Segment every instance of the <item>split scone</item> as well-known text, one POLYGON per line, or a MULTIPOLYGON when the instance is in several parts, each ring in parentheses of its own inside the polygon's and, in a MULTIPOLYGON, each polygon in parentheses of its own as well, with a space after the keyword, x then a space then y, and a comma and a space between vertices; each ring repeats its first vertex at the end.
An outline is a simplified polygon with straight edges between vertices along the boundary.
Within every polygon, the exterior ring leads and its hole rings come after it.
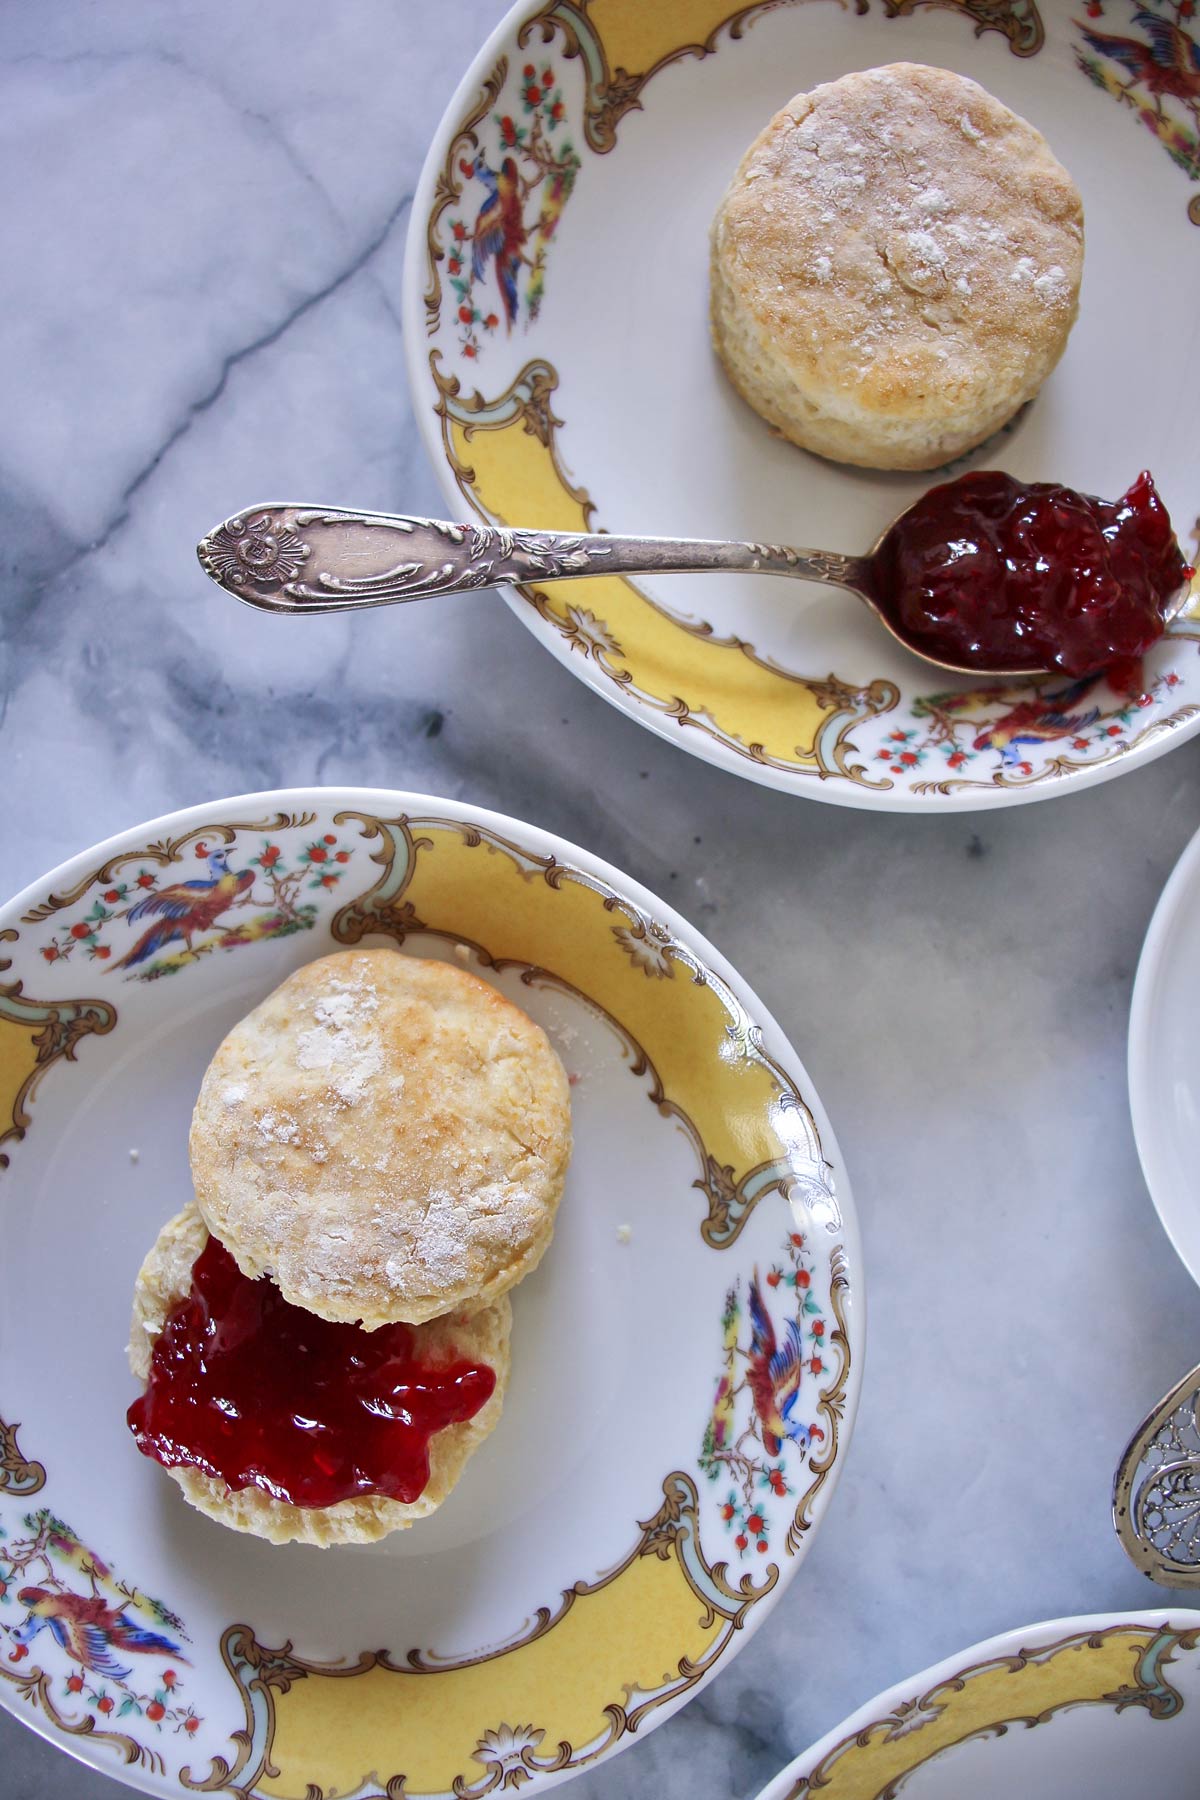
POLYGON ((569 1087, 563 1068, 541 1028, 485 982, 456 966, 382 948, 338 952, 300 968, 227 1034, 205 1075, 191 1126, 190 1157, 197 1204, 205 1222, 248 1277, 269 1274, 287 1300, 331 1320, 359 1323, 369 1331, 392 1322, 420 1323, 446 1313, 489 1306, 537 1265, 550 1241, 571 1151, 569 1087))
POLYGON ((447 1498, 468 1460, 499 1419, 508 1378, 511 1310, 507 1295, 469 1315, 456 1311, 420 1326, 392 1325, 373 1332, 318 1317, 286 1302, 268 1279, 248 1280, 190 1206, 165 1226, 140 1269, 135 1291, 129 1363, 145 1389, 127 1416, 139 1448, 166 1468, 192 1505, 225 1525, 274 1542, 300 1541, 320 1546, 372 1541, 428 1515, 447 1498))
POLYGON ((797 96, 774 117, 746 153, 715 217, 711 242, 711 319, 714 344, 736 389, 771 425, 796 444, 834 460, 880 469, 933 469, 984 441, 1035 395, 1061 356, 1078 309, 1084 245, 1082 204, 1077 187, 1038 131, 972 81, 943 69, 903 63, 851 74, 797 96))

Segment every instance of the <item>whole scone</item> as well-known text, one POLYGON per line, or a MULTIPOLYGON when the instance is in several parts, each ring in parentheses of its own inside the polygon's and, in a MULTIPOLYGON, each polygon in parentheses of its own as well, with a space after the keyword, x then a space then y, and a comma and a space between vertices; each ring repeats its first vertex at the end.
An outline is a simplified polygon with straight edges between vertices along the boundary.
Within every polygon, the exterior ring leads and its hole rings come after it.
POLYGON ((985 440, 1036 393, 1059 359, 1076 316, 1083 261, 1083 213, 1079 192, 1038 131, 971 80, 941 69, 901 63, 850 75, 797 96, 775 116, 747 152, 715 217, 711 245, 711 319, 714 344, 735 387, 762 416, 794 443, 835 460, 868 467, 917 470, 935 468, 985 440))
MULTIPOLYGON (((326 1507, 301 1507, 279 1499, 252 1485, 236 1491, 201 1470, 185 1467, 166 1468, 192 1506, 225 1525, 276 1543, 299 1541, 321 1546, 373 1541, 429 1515, 449 1496, 469 1458, 499 1421, 510 1370, 511 1307, 506 1295, 491 1306, 469 1314, 445 1315, 419 1328, 422 1359, 434 1365, 459 1361, 482 1362, 493 1368, 497 1382, 489 1399, 471 1420, 449 1425, 429 1440, 429 1480, 419 1498, 408 1504, 380 1495, 360 1495, 326 1507)), ((153 1349, 170 1311, 190 1291, 193 1265, 210 1238, 196 1207, 191 1205, 165 1225, 142 1265, 135 1286, 129 1357, 134 1375, 145 1384, 149 1376, 153 1349)))
POLYGON ((486 983, 458 967, 385 949, 347 950, 298 969, 228 1034, 205 1074, 189 1134, 196 1200, 205 1221, 249 1276, 269 1273, 286 1299, 326 1318, 374 1327, 488 1305, 535 1267, 549 1243, 571 1151, 569 1088, 563 1068, 540 1027, 486 983))

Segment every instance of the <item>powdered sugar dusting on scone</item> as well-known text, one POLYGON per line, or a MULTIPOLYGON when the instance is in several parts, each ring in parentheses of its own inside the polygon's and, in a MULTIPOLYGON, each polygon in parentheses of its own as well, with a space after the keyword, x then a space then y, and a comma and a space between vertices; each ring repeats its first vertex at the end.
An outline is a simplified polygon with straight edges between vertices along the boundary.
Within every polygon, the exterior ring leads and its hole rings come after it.
POLYGON ((299 1128, 295 1119, 287 1113, 278 1114, 268 1111, 258 1116, 254 1122, 254 1128, 259 1138, 265 1141, 287 1144, 294 1142, 299 1134, 299 1128))
POLYGON ((1062 305, 1069 303, 1071 289, 1069 279, 1061 265, 1056 264, 1034 276, 1031 284, 1034 293, 1049 304, 1062 305))
POLYGON ((300 1069, 328 1071, 331 1090, 347 1106, 356 1104, 362 1097, 371 1078, 379 1073, 383 1065, 382 1053, 371 1022, 378 1009, 378 998, 373 984, 334 981, 330 992, 316 1001, 313 1007, 314 1026, 298 1035, 296 1061, 300 1069))
POLYGON ((400 1292, 410 1291, 414 1274, 419 1285, 431 1281, 461 1281, 467 1272, 467 1240, 469 1221, 469 1207, 444 1192, 429 1196, 427 1209, 417 1228, 407 1257, 390 1258, 385 1266, 388 1278, 400 1292))

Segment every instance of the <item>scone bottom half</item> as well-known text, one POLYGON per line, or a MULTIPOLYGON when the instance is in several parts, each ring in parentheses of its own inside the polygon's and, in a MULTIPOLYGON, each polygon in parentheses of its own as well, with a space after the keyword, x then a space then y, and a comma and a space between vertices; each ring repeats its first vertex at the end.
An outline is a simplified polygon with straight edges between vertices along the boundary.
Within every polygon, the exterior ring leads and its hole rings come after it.
POLYGON ((191 1205, 165 1226, 142 1266, 135 1289, 130 1361, 145 1390, 129 1409, 128 1422, 141 1451, 166 1468, 192 1505, 222 1523, 273 1542, 302 1541, 317 1545, 372 1541, 428 1515, 448 1497, 470 1456, 498 1422, 508 1377, 511 1310, 507 1296, 469 1315, 450 1313, 419 1327, 397 1324, 368 1333, 353 1325, 333 1323, 289 1304, 268 1279, 249 1280, 191 1205))
POLYGON ((298 969, 226 1036, 205 1075, 191 1126, 190 1153, 197 1204, 206 1222, 249 1277, 269 1272, 288 1300, 335 1322, 359 1322, 368 1329, 399 1322, 418 1324, 445 1313, 488 1306, 536 1267, 550 1242, 571 1152, 570 1091, 563 1067, 540 1026, 487 983, 455 965, 376 947, 336 953, 298 969))
POLYGON ((1060 358, 1077 313, 1083 262, 1083 212, 1079 191, 1038 130, 969 79, 938 68, 903 63, 848 75, 794 98, 771 120, 746 153, 718 210, 712 230, 710 293, 713 344, 734 387, 782 436, 831 460, 880 469, 933 470, 987 440, 1036 394, 1060 358))

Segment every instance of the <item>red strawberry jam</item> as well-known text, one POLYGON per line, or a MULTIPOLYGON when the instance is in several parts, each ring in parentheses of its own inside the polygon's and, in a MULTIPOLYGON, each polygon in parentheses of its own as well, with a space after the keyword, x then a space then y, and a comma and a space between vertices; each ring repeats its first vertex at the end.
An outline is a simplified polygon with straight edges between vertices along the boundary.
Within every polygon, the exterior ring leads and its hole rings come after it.
POLYGON ((420 1361, 420 1329, 397 1323, 369 1332, 358 1326, 328 1321, 287 1302, 268 1279, 249 1280, 214 1237, 194 1263, 191 1290, 170 1312, 153 1351, 147 1390, 128 1410, 128 1423, 142 1452, 167 1467, 191 1466, 237 1490, 252 1486, 298 1506, 325 1507, 360 1494, 376 1494, 407 1503, 419 1498, 429 1478, 429 1439, 448 1425, 473 1418, 495 1390, 493 1369, 463 1361, 432 1369, 420 1361))
POLYGON ((1143 472, 1122 499, 1111 503, 1049 483, 1023 485, 1001 472, 978 472, 933 488, 893 524, 871 559, 871 587, 881 609, 905 639, 937 660, 980 670, 1057 670, 1083 676, 1140 655, 1164 633, 1164 609, 1191 573, 1149 472, 1143 472))

